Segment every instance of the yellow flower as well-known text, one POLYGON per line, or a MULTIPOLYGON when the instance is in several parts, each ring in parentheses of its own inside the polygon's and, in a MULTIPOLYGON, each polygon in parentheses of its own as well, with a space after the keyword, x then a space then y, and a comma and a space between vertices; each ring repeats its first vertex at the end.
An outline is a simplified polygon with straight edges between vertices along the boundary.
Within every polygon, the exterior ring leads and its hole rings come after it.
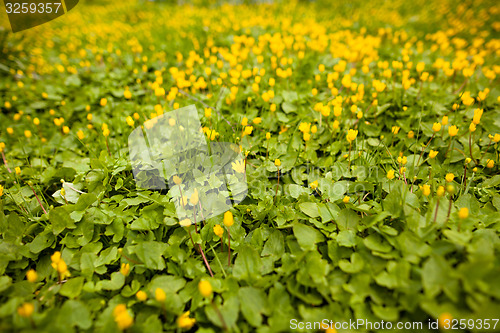
POLYGON ((15 167, 15 171, 16 175, 20 176, 19 175, 21 174, 21 170, 20 167, 15 167))
POLYGON ((130 116, 127 116, 126 119, 127 126, 128 125, 131 127, 133 127, 135 122, 134 123, 134 119, 130 116))
POLYGON ((157 87, 155 90, 155 96, 160 97, 165 95, 165 89, 160 87, 157 87))
POLYGON ((3 196, 4 190, 4 188, 1 184, 0 186, 0 197, 3 196))
POLYGON ((405 165, 407 164, 407 157, 405 156, 398 156, 397 160, 398 162, 399 163, 405 165))
POLYGON ((493 141, 496 143, 500 142, 500 134, 495 134, 493 137, 493 141))
POLYGON ((37 281, 38 276, 35 270, 31 269, 27 271, 26 276, 26 277, 28 281, 33 283, 37 281))
POLYGON ((438 155, 439 151, 430 150, 429 155, 430 158, 432 159, 436 157, 438 155))
POLYGON ((477 167, 474 167, 472 170, 474 173, 477 172, 478 168, 477 170, 477 167))
POLYGON ((469 131, 472 132, 476 131, 476 124, 475 124, 472 122, 469 127, 469 131))
POLYGON ((113 313, 114 319, 117 324, 118 328, 121 330, 125 330, 133 325, 133 318, 131 317, 124 304, 119 304, 114 308, 113 313))
POLYGON ((458 214, 460 219, 466 219, 469 215, 469 209, 466 207, 464 207, 460 209, 458 214))
POLYGON ((65 197, 66 193, 65 189, 63 188, 61 188, 60 193, 62 197, 65 197))
POLYGON ((259 117, 255 117, 257 118, 253 119, 253 123, 256 124, 260 124, 262 121, 263 120, 259 117))
POLYGON ((455 193, 456 189, 454 185, 452 184, 448 184, 446 188, 447 192, 451 194, 452 196, 455 193))
POLYGON ((94 116, 90 113, 87 114, 87 119, 88 121, 92 121, 93 117, 94 116))
POLYGON ((196 320, 195 318, 191 318, 189 317, 190 313, 190 311, 188 311, 184 313, 178 318, 177 323, 179 328, 188 330, 191 329, 196 322, 196 320))
POLYGON ((31 316, 34 311, 34 305, 31 303, 24 303, 24 304, 17 308, 17 313, 21 316, 26 318, 31 317, 31 316))
POLYGON ((12 135, 14 132, 13 128, 9 127, 6 129, 6 130, 9 135, 12 135))
POLYGON ((473 160, 471 158, 466 158, 464 162, 466 163, 464 164, 468 164, 473 160))
POLYGON ((156 288, 155 293, 155 298, 158 302, 162 302, 166 300, 166 294, 163 289, 159 288, 156 288))
POLYGON ((107 103, 107 99, 105 98, 101 98, 100 103, 100 105, 104 107, 104 105, 105 107, 107 103))
POLYGON ((204 110, 205 116, 206 118, 210 118, 211 116, 212 111, 211 108, 205 108, 204 110))
POLYGON ((176 175, 174 175, 173 178, 174 183, 177 185, 181 184, 182 182, 181 178, 176 175))
POLYGON ((486 167, 491 169, 492 168, 494 167, 494 161, 492 159, 488 159, 486 163, 486 167))
POLYGON ((396 126, 392 126, 391 132, 396 135, 397 134, 399 133, 400 127, 396 126))
POLYGON ((222 238, 224 231, 224 229, 218 224, 216 224, 213 228, 214 233, 220 238, 222 238))
POLYGON ((81 130, 80 129, 77 133, 77 137, 81 140, 83 140, 85 137, 85 135, 83 131, 81 130))
POLYGON ((448 128, 448 132, 451 138, 452 137, 453 137, 457 135, 458 131, 458 130, 457 126, 453 125, 448 128))
POLYGON ((190 201, 191 205, 195 206, 199 201, 199 195, 197 190, 195 187, 195 191, 194 189, 192 196, 191 194, 190 201))
POLYGON ((133 114, 133 117, 135 120, 139 120, 140 118, 140 116, 137 112, 133 114))
POLYGON ((109 129, 107 128, 106 127, 103 131, 103 135, 104 137, 108 137, 110 133, 109 129))
POLYGON ((171 127, 175 126, 176 122, 177 121, 173 118, 170 118, 169 120, 169 124, 171 127))
POLYGON ((268 141, 271 137, 271 134, 272 133, 268 132, 266 134, 266 138, 268 141))
POLYGON ((421 185, 421 190, 424 196, 429 196, 431 191, 430 186, 426 184, 422 186, 421 185))
POLYGON ((311 134, 307 132, 304 132, 303 135, 304 142, 305 140, 306 142, 310 140, 311 136, 311 134))
POLYGON ((309 133, 311 129, 311 124, 306 122, 301 122, 299 126, 299 130, 304 133, 309 133))
POLYGON ((473 120, 472 122, 477 125, 478 124, 480 123, 480 120, 483 113, 483 109, 475 109, 474 112, 473 120))
POLYGON ((251 134, 253 130, 253 126, 246 126, 244 130, 244 134, 246 135, 250 135, 251 134))
POLYGON ((61 259, 57 264, 57 268, 56 269, 59 274, 64 275, 68 272, 67 266, 64 260, 61 259))
POLYGON ((211 296, 213 291, 212 287, 209 281, 205 280, 200 280, 199 285, 198 283, 198 288, 202 296, 207 297, 207 298, 211 296))
POLYGON ((316 179, 314 182, 310 183, 310 187, 314 190, 318 187, 318 182, 316 179))
POLYGON ((124 91, 124 97, 127 99, 131 99, 132 95, 132 94, 128 89, 124 91))
POLYGON ((277 167, 281 166, 281 162, 280 159, 275 159, 275 166, 277 167))
POLYGON ((344 196, 343 201, 342 199, 343 203, 347 204, 348 202, 349 204, 350 198, 349 196, 344 196))
POLYGON ((242 122, 241 121, 242 126, 247 126, 248 124, 248 119, 247 117, 243 117, 242 122))
MULTIPOLYGON (((178 223, 180 224, 180 225, 184 227, 188 227, 191 226, 192 223, 190 219, 184 219, 178 223)), ((185 206, 184 204, 183 206, 185 206)))
POLYGON ((447 182, 451 182, 453 181, 455 176, 454 175, 453 173, 448 173, 445 177, 445 178, 447 182))
POLYGON ((127 276, 129 274, 130 270, 130 264, 128 263, 122 263, 121 265, 120 272, 122 275, 127 276))
POLYGON ((32 136, 32 134, 30 130, 26 130, 25 129, 24 134, 26 138, 31 138, 32 136))
POLYGON ((439 132, 441 129, 441 125, 442 127, 441 123, 437 122, 434 123, 432 128, 434 132, 439 132))
POLYGON ((62 129, 64 134, 68 134, 70 131, 69 127, 67 126, 63 126, 63 128, 62 129))
POLYGON ((35 117, 33 120, 34 125, 38 125, 37 126, 41 123, 40 122, 39 118, 35 117))
POLYGON ((232 163, 232 169, 236 172, 240 173, 244 173, 245 171, 245 164, 244 160, 239 160, 237 161, 232 163))
POLYGON ((226 227, 230 227, 234 224, 234 220, 233 215, 231 211, 227 211, 224 213, 223 222, 226 227))
POLYGON ((407 135, 409 139, 413 139, 415 135, 414 131, 410 130, 407 135))
POLYGON ((444 195, 445 191, 445 190, 444 186, 439 186, 437 190, 436 189, 436 194, 440 197, 444 195))
POLYGON ((395 178, 395 171, 391 169, 391 171, 390 169, 387 173, 387 178, 391 180, 395 178))
POLYGON ((356 139, 358 132, 357 130, 350 129, 349 128, 348 133, 346 136, 348 142, 350 143, 356 139))
MULTIPOLYGON (((59 251, 57 251, 52 254, 54 255, 51 255, 51 260, 53 264, 57 264, 61 259, 61 252, 59 251)), ((53 268, 56 268, 57 266, 52 265, 53 268)))
POLYGON ((449 120, 448 116, 443 116, 442 119, 441 123, 443 124, 441 125, 447 125, 449 120))
POLYGON ((452 327, 452 322, 453 318, 451 314, 449 313, 443 313, 439 316, 438 320, 438 324, 440 328, 445 329, 443 328, 448 328, 448 329, 452 327))
POLYGON ((274 103, 270 105, 270 110, 271 112, 275 112, 277 107, 276 104, 275 105, 274 103))
POLYGON ((311 128, 311 133, 313 133, 313 134, 317 132, 317 126, 315 125, 314 124, 311 128))
POLYGON ((139 301, 143 301, 147 300, 148 296, 147 296, 146 292, 145 292, 141 290, 136 293, 136 297, 139 301))

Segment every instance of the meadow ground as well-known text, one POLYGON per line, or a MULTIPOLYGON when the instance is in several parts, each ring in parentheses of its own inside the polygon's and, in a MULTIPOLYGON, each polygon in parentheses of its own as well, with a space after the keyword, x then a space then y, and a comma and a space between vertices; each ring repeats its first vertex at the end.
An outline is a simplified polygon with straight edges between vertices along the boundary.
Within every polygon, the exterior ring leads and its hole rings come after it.
MULTIPOLYGON (((293 332, 292 320, 303 323, 330 320, 335 324, 353 320, 423 323, 422 331, 430 331, 429 320, 471 331, 500 331, 500 180, 499 167, 500 118, 499 105, 500 6, 493 1, 399 1, 287 2, 283 4, 177 6, 160 2, 84 2, 53 22, 18 33, 0 32, 0 154, 0 332, 99 332, 155 332, 166 331, 221 332, 293 332), (234 175, 243 177, 249 186, 246 199, 225 213, 192 227, 177 218, 176 207, 207 201, 204 191, 175 200, 166 190, 141 189, 136 184, 129 159, 128 137, 135 127, 151 125, 170 111, 196 104, 207 142, 233 142, 244 157, 232 164, 234 175)), ((181 178, 173 178, 180 190, 185 185, 181 178)), ((174 121, 169 126, 183 131, 174 121)), ((362 325, 355 332, 370 330, 362 325)))

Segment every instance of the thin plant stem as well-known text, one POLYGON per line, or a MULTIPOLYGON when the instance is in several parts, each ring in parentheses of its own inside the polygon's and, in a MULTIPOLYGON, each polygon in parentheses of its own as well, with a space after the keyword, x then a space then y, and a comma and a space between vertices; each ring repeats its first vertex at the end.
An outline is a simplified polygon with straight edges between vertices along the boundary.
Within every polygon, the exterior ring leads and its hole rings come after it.
POLYGON ((439 196, 437 200, 436 208, 434 216, 433 223, 437 223, 436 222, 438 211, 440 199, 439 196))
POLYGON ((38 202, 44 213, 45 214, 47 215, 48 214, 39 198, 32 186, 32 185, 28 183, 28 184, 36 198, 38 202))
POLYGON ((8 167, 7 162, 5 155, 3 151, 1 151, 2 157, 4 164, 6 167, 9 173, 12 173, 11 169, 8 167))
POLYGON ((231 265, 231 256, 230 241, 231 237, 229 229, 229 227, 227 227, 228 235, 228 267, 232 266, 231 265))
POLYGON ((212 278, 214 276, 213 274, 210 266, 203 251, 201 247, 201 244, 198 244, 199 250, 202 256, 204 262, 212 278))
POLYGON ((218 316, 221 321, 221 322, 223 326, 224 331, 228 331, 228 329, 227 324, 226 324, 222 315, 222 314, 213 301, 214 300, 211 300, 211 304, 218 316))
POLYGON ((423 149, 422 150, 422 151, 417 162, 417 166, 418 166, 424 152, 429 145, 433 138, 434 138, 435 134, 435 132, 434 132, 430 139, 423 149))
POLYGON ((280 171, 279 167, 277 167, 278 169, 278 177, 276 190, 275 195, 274 202, 276 202, 277 196, 279 185, 280 175, 280 171))

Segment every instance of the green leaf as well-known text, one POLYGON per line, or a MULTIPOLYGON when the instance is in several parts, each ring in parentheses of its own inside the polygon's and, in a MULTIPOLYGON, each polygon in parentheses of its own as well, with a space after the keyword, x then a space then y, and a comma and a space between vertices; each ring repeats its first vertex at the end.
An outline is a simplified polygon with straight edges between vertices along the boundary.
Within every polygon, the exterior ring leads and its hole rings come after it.
POLYGON ((262 323, 262 314, 265 310, 266 306, 266 298, 264 292, 260 289, 252 287, 243 287, 238 290, 239 301, 241 308, 242 313, 245 318, 251 325, 255 327, 259 327, 262 323))
POLYGON ((77 278, 72 278, 68 280, 68 281, 64 283, 58 293, 69 298, 75 298, 80 295, 83 285, 84 281, 84 277, 75 277, 77 278))
POLYGON ((284 238, 280 230, 275 230, 269 237, 269 238, 265 244, 263 250, 261 254, 263 257, 266 256, 271 256, 273 260, 278 260, 284 253, 285 249, 284 238))
POLYGON ((243 243, 236 257, 233 269, 233 276, 240 280, 245 280, 249 282, 257 280, 259 275, 262 263, 259 255, 257 251, 252 247, 243 243))
POLYGON ((63 327, 66 329, 69 327, 78 327, 84 330, 90 329, 92 322, 90 312, 88 308, 81 301, 71 300, 67 300, 64 304, 58 314, 57 320, 58 326, 63 327))
POLYGON ((67 228, 70 229, 76 227, 67 210, 66 206, 60 206, 62 207, 57 207, 51 210, 49 214, 49 219, 52 225, 52 230, 55 236, 57 235, 67 228))
POLYGON ((303 212, 310 217, 313 218, 319 217, 320 215, 319 209, 317 204, 312 202, 306 202, 299 204, 299 206, 302 212, 303 212))
POLYGON ((339 266, 341 270, 347 273, 357 273, 361 271, 363 269, 364 265, 364 261, 360 254, 359 254, 355 252, 351 256, 351 261, 349 261, 345 259, 340 260, 339 262, 339 266))
POLYGON ((152 241, 148 241, 146 242, 142 242, 134 247, 129 249, 132 253, 132 251, 136 254, 140 261, 144 264, 146 268, 157 270, 163 270, 165 267, 165 263, 163 258, 163 254, 167 247, 167 245, 163 243, 152 241))
POLYGON ((119 272, 115 272, 111 274, 111 279, 109 280, 102 280, 98 282, 97 281, 96 287, 97 289, 110 290, 118 290, 122 288, 124 284, 125 280, 125 276, 119 272))
POLYGON ((324 241, 324 236, 318 230, 310 226, 296 222, 293 225, 293 232, 301 248, 305 250, 315 250, 316 246, 315 244, 324 241))
POLYGON ((340 246, 349 247, 355 247, 357 244, 357 238, 356 233, 352 230, 343 230, 338 233, 338 234, 336 238, 337 241, 340 246))

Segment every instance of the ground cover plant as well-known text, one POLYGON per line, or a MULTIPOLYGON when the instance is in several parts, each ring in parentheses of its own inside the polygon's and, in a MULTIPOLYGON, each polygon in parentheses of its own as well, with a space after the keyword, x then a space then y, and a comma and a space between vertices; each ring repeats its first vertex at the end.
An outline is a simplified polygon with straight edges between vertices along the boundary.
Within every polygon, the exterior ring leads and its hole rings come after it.
MULTIPOLYGON (((438 320, 441 329, 462 318, 468 331, 499 331, 500 306, 500 185, 499 162, 500 123, 498 82, 500 45, 500 7, 494 1, 397 1, 389 2, 287 2, 283 4, 223 5, 213 2, 179 6, 161 2, 84 2, 56 21, 15 34, 0 30, 0 154, 0 331, 95 332, 150 332, 173 331, 212 332, 288 332, 293 318, 301 322, 364 320, 374 322, 421 322, 426 332, 428 320, 438 320), (166 190, 147 190, 137 187, 129 160, 128 135, 136 128, 168 112, 195 104, 208 142, 232 142, 244 158, 233 165, 233 172, 244 176, 249 188, 246 198, 230 210, 195 226, 179 221, 173 199, 166 190)), ((199 199, 197 195, 185 199, 194 205, 199 199)))

